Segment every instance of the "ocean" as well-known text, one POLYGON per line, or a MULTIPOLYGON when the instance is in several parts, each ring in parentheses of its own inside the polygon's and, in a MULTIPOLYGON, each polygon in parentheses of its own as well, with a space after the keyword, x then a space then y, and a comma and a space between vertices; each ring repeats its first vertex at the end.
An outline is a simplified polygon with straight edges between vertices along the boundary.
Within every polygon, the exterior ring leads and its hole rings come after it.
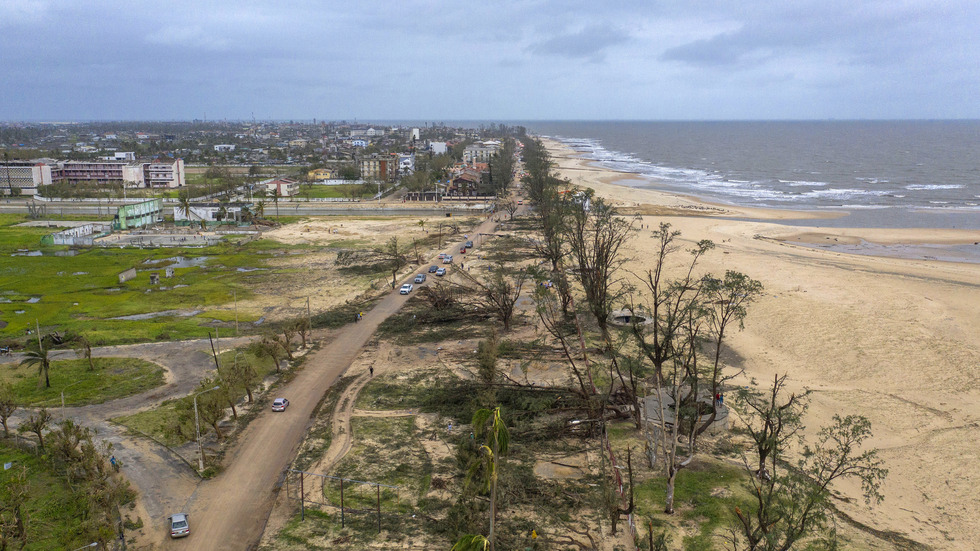
POLYGON ((784 209, 845 211, 847 216, 819 221, 822 226, 855 227, 899 227, 980 229, 980 121, 809 121, 787 122, 556 122, 541 121, 525 123, 530 132, 562 141, 597 166, 637 175, 625 184, 680 193, 728 204, 784 209))

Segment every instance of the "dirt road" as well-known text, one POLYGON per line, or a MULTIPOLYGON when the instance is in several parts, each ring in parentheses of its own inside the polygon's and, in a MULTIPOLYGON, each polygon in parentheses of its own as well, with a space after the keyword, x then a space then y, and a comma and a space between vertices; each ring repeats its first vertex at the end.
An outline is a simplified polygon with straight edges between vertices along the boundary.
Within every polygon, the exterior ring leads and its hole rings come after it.
MULTIPOLYGON (((228 468, 215 479, 203 482, 189 498, 184 510, 190 513, 192 536, 184 540, 166 541, 164 549, 223 549, 240 551, 253 548, 260 539, 274 502, 276 484, 293 458, 308 429, 314 408, 335 380, 344 373, 383 320, 400 309, 409 297, 393 291, 357 323, 349 325, 337 332, 334 339, 306 361, 306 367, 279 393, 290 400, 290 407, 283 413, 263 412, 241 433, 237 446, 229 451, 226 461, 228 468)), ((490 233, 496 226, 489 217, 474 233, 490 233)), ((446 251, 458 251, 462 241, 451 245, 446 251)))

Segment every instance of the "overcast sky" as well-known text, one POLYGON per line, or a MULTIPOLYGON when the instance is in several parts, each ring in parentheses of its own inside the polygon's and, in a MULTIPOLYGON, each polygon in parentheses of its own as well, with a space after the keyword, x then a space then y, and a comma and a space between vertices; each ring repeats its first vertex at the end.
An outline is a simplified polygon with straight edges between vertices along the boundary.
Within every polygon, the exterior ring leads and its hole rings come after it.
POLYGON ((91 0, 0 0, 0 120, 241 119, 414 119, 419 120, 666 119, 980 118, 980 3, 976 0, 703 0, 580 1, 576 0, 413 1, 328 0, 307 2, 234 0, 101 1, 91 0))

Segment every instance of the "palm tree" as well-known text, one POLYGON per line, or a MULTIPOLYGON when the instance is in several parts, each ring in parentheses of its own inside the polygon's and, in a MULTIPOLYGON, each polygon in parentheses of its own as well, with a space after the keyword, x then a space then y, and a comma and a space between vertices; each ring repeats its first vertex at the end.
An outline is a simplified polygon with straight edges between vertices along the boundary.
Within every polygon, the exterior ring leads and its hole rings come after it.
MULTIPOLYGON (((37 364, 39 378, 43 375, 44 382, 46 388, 50 388, 49 374, 50 360, 48 356, 48 352, 42 344, 40 335, 39 333, 36 341, 28 341, 25 357, 20 364, 29 367, 37 364)), ((40 378, 38 385, 40 387, 40 378)))
POLYGON ((420 219, 417 223, 417 224, 424 232, 425 228, 426 220, 424 219, 420 219))
POLYGON ((481 535, 463 535, 451 549, 451 551, 485 551, 490 548, 490 543, 488 539, 481 535))
MULTIPOLYGON (((490 490, 490 517, 489 534, 486 540, 490 551, 494 551, 494 540, 496 505, 496 494, 500 456, 507 453, 509 441, 509 433, 500 413, 500 406, 492 410, 480 409, 473 415, 472 424, 476 436, 486 435, 485 443, 481 447, 482 461, 474 464, 469 472, 471 480, 476 476, 480 476, 483 491, 490 490)), ((479 538, 474 538, 469 545, 478 542, 479 538)), ((464 543, 462 538, 458 543, 464 543)))
POLYGON ((185 217, 190 221, 191 217, 190 210, 190 202, 189 193, 186 192, 178 195, 178 199, 179 209, 183 211, 185 217))

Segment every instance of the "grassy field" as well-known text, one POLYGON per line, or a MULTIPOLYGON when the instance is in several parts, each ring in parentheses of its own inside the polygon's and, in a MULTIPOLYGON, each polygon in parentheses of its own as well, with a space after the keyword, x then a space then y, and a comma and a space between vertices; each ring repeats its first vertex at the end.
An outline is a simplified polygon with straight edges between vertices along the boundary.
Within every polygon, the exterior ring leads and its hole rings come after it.
POLYGON ((63 477, 53 472, 49 461, 45 458, 36 456, 32 453, 8 445, 0 438, 0 463, 12 463, 14 468, 0 472, 0 487, 5 488, 20 467, 27 467, 29 490, 26 506, 28 543, 24 550, 75 549, 90 542, 77 539, 77 530, 80 519, 86 514, 87 508, 82 495, 75 494, 67 487, 63 477))
MULTIPOLYGON (((207 325, 228 316, 207 313, 209 309, 231 305, 237 292, 238 300, 249 299, 253 288, 261 288, 265 279, 274 277, 270 270, 247 272, 241 270, 267 267, 268 260, 287 251, 308 250, 308 246, 288 246, 271 240, 258 240, 242 244, 226 242, 208 248, 114 249, 82 249, 72 256, 57 256, 65 247, 40 247, 40 238, 53 229, 13 226, 26 218, 19 215, 0 215, 0 321, 0 340, 18 339, 38 322, 43 332, 70 331, 83 334, 95 345, 202 337, 207 333, 207 325), (161 270, 177 257, 191 259, 190 266, 175 268, 175 276, 158 286, 149 286, 147 271, 161 270), (136 278, 124 283, 118 282, 118 274, 131 268, 140 272, 136 278), (127 316, 161 312, 173 313, 139 320, 113 319, 127 316), (40 251, 40 256, 22 256, 23 251, 40 251)), ((248 322, 258 319, 258 314, 240 310, 239 321, 248 322)))
MULTIPOLYGON (((171 446, 178 446, 189 440, 170 430, 180 419, 181 413, 191 401, 190 396, 164 401, 160 406, 131 415, 115 418, 113 421, 136 431, 150 436, 171 446)), ((257 357, 249 352, 230 350, 222 353, 218 358, 222 366, 233 364, 237 355, 239 361, 246 361, 253 367, 260 378, 264 378, 275 371, 275 366, 273 360, 267 357, 257 357)), ((193 419, 184 418, 181 428, 181 435, 194 435, 193 419)))
POLYGON ((49 369, 50 389, 39 385, 39 378, 36 366, 11 366, 0 369, 0 381, 11 383, 20 404, 27 406, 42 406, 53 407, 61 405, 61 394, 64 390, 65 406, 95 404, 144 392, 164 384, 164 370, 156 364, 133 358, 93 358, 96 369, 91 371, 88 361, 84 359, 53 361, 49 369))

